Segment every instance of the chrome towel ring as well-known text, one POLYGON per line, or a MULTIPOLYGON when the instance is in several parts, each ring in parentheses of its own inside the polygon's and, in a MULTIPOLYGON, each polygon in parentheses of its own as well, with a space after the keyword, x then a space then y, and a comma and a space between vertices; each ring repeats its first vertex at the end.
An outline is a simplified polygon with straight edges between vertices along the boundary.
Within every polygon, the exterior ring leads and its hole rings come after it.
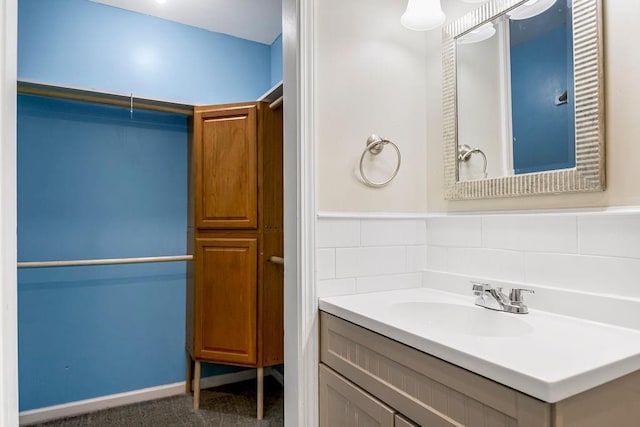
POLYGON ((359 170, 364 183, 369 186, 376 188, 383 187, 392 181, 398 173, 401 165, 401 154, 399 149, 396 144, 386 138, 382 138, 374 134, 373 134, 366 140, 366 147, 361 156, 360 161, 359 170), (397 156, 397 165, 393 173, 390 178, 383 182, 376 183, 369 180, 365 174, 363 164, 366 154, 369 153, 374 156, 379 155, 383 150, 385 145, 390 145, 395 149, 397 156))
POLYGON ((488 163, 487 161, 487 157, 483 151, 479 148, 473 148, 466 144, 462 144, 464 145, 459 145, 458 150, 458 167, 462 164, 459 162, 466 162, 470 160, 471 156, 475 153, 479 153, 483 158, 484 163, 483 168, 483 178, 487 178, 487 167, 488 163))

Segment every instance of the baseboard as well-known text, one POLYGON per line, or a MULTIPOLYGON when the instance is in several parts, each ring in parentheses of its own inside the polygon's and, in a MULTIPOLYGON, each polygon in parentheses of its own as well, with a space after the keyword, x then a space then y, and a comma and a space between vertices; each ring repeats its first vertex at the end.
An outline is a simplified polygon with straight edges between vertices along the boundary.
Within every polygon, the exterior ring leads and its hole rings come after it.
POLYGON ((282 373, 278 371, 275 367, 271 367, 270 370, 269 374, 279 383, 283 386, 284 386, 284 377, 282 373))
MULTIPOLYGON (((20 425, 26 425, 44 422, 56 419, 79 415, 99 410, 173 396, 185 393, 185 381, 153 387, 84 400, 20 412, 20 425)), ((201 388, 209 388, 239 382, 256 378, 256 370, 250 369, 244 371, 201 378, 201 388)))

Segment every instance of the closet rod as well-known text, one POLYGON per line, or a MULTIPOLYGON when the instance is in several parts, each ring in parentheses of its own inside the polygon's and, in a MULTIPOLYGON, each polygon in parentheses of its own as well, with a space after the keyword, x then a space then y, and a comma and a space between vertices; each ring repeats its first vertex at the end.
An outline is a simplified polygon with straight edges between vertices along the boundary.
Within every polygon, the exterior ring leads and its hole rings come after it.
POLYGON ((193 116, 193 105, 174 103, 165 101, 133 97, 129 95, 123 95, 106 93, 95 91, 57 86, 25 81, 17 81, 17 93, 42 96, 86 102, 117 106, 129 108, 133 104, 133 109, 140 109, 163 112, 181 114, 189 116, 193 116))
POLYGON ((283 96, 281 96, 278 98, 269 105, 269 108, 273 110, 274 110, 280 107, 283 103, 283 96))
POLYGON ((16 263, 18 268, 34 268, 53 267, 76 266, 105 265, 124 264, 147 263, 175 262, 184 261, 193 261, 193 255, 182 255, 180 256, 166 256, 150 257, 128 258, 100 259, 78 260, 52 261, 20 262, 16 263))

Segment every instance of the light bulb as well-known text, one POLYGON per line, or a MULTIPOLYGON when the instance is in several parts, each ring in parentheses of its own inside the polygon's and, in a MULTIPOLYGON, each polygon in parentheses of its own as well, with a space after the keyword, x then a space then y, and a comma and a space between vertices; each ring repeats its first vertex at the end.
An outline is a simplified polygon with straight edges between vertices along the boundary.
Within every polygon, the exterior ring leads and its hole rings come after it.
POLYGON ((417 31, 424 31, 433 29, 442 25, 446 18, 440 4, 440 0, 409 0, 407 6, 405 13, 401 16, 401 24, 406 28, 417 31))

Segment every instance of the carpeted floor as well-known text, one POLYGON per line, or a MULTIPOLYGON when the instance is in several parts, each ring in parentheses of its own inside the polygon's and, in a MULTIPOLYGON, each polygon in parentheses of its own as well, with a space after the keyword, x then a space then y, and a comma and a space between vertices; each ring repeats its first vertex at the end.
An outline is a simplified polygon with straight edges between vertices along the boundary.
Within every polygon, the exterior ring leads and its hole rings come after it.
POLYGON ((265 377, 264 419, 260 421, 255 419, 256 401, 255 380, 202 390, 200 407, 200 411, 193 411, 193 395, 183 395, 99 411, 75 417, 62 419, 40 424, 36 426, 57 427, 152 427, 223 426, 283 426, 283 387, 271 377, 265 377))

